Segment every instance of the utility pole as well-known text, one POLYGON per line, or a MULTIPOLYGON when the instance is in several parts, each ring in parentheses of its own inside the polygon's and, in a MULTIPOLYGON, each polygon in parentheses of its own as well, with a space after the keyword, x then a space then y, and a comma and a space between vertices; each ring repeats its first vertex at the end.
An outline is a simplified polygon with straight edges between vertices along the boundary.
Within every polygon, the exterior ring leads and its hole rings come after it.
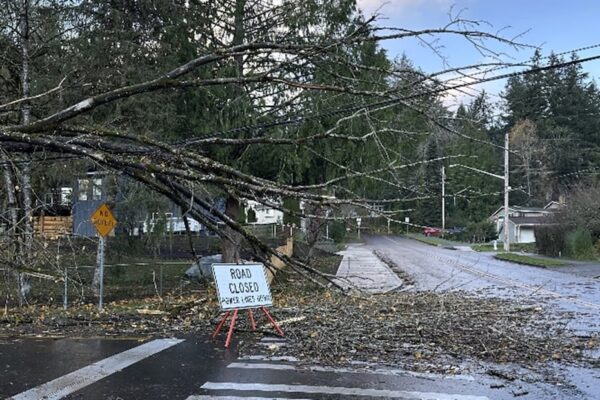
POLYGON ((445 168, 443 165, 441 168, 441 196, 442 218, 442 237, 444 237, 445 231, 445 168))
POLYGON ((505 144, 504 148, 505 152, 505 156, 504 175, 499 175, 482 170, 472 167, 460 164, 453 164, 448 167, 451 168, 459 166, 470 170, 500 179, 504 181, 504 245, 504 251, 510 251, 509 218, 509 194, 510 190, 509 181, 509 136, 507 132, 505 139, 505 144))
POLYGON ((504 245, 504 250, 508 253, 510 250, 509 217, 509 193, 510 189, 509 182, 509 135, 508 131, 505 135, 504 158, 504 212, 504 232, 505 236, 504 245))

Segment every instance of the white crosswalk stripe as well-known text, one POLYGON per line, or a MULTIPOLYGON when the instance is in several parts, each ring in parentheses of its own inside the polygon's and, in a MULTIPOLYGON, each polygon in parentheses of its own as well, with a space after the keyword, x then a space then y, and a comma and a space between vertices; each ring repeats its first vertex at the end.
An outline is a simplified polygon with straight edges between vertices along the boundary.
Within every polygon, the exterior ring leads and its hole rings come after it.
POLYGON ((294 365, 278 363, 257 363, 235 362, 228 365, 227 368, 252 369, 294 370, 302 369, 317 372, 326 372, 350 374, 363 374, 378 375, 401 376, 408 376, 429 379, 450 379, 457 380, 474 381, 473 377, 469 375, 445 375, 426 373, 422 373, 398 369, 386 369, 382 368, 370 369, 336 368, 324 366, 312 365, 307 365, 300 368, 294 365))
MULTIPOLYGON (((189 396, 186 400, 290 400, 292 399, 286 398, 276 397, 250 397, 228 396, 221 396, 199 395, 189 396)), ((312 400, 313 399, 307 399, 303 398, 303 399, 296 398, 292 400, 312 400)))
POLYGON ((248 356, 243 356, 238 359, 243 360, 247 360, 268 361, 279 361, 294 362, 299 361, 298 358, 291 356, 278 356, 256 355, 250 355, 248 356))
MULTIPOLYGON (((352 367, 338 368, 327 366, 298 364, 298 359, 288 356, 249 355, 229 364, 226 368, 233 371, 242 370, 231 376, 247 377, 241 382, 228 381, 220 382, 207 381, 201 387, 205 392, 190 397, 185 400, 245 400, 288 399, 285 394, 290 393, 289 399, 298 400, 298 396, 318 399, 327 396, 346 398, 353 396, 395 399, 430 400, 489 400, 487 396, 446 393, 449 389, 445 386, 440 392, 436 392, 423 380, 440 381, 447 379, 472 382, 476 379, 469 375, 447 375, 415 372, 399 369, 388 369, 365 363, 352 367), (364 382, 385 382, 380 379, 386 379, 396 383, 396 387, 405 388, 397 379, 413 379, 417 379, 415 388, 425 390, 397 390, 373 387, 365 387, 364 382), (248 376, 243 370, 265 370, 256 375, 261 382, 248 382, 248 376), (323 374, 335 374, 342 379, 335 379, 335 386, 327 384, 331 377, 323 374), (356 382, 363 382, 362 387, 354 387, 356 382), (272 393, 276 397, 269 397, 267 393, 272 393), (293 374, 295 371, 301 375, 293 374)), ((464 383, 455 382, 460 388, 464 383)), ((463 388, 460 392, 465 393, 463 388)))
POLYGON ((66 396, 90 385, 106 377, 122 370, 138 362, 178 344, 184 341, 183 339, 156 339, 99 361, 60 377, 56 379, 11 397, 7 400, 59 400, 66 396))
MULTIPOLYGON (((264 400, 268 399, 281 400, 287 400, 287 397, 244 397, 242 392, 249 392, 254 396, 259 392, 273 393, 280 396, 285 393, 293 394, 293 400, 299 400, 296 396, 309 396, 317 399, 326 396, 337 396, 344 398, 351 396, 361 396, 385 398, 421 400, 489 400, 489 397, 482 396, 425 391, 393 390, 388 389, 351 387, 358 376, 364 383, 364 379, 378 381, 384 375, 390 379, 408 379, 412 378, 441 381, 447 379, 459 381, 475 381, 471 375, 447 375, 427 373, 422 373, 399 369, 383 368, 363 362, 355 367, 339 368, 317 365, 299 365, 297 358, 290 356, 249 355, 242 357, 226 367, 232 370, 263 370, 268 371, 281 377, 281 372, 298 372, 303 373, 310 372, 321 384, 324 378, 318 379, 319 374, 335 374, 348 377, 346 385, 342 384, 338 386, 327 386, 320 384, 303 384, 288 374, 284 380, 285 384, 264 382, 207 382, 201 387, 206 393, 190 396, 187 400, 264 400), (288 376, 295 381, 287 384, 288 376), (218 394, 222 391, 227 391, 225 395, 218 394)), ((258 344, 272 348, 281 348, 286 346, 286 339, 269 337, 261 340, 258 344)), ((270 377, 269 372, 259 376, 270 377)))
POLYGON ((379 397, 412 400, 489 400, 489 398, 484 396, 465 395, 442 393, 423 392, 396 390, 364 388, 356 388, 332 386, 311 385, 289 384, 240 383, 238 382, 207 382, 200 388, 212 390, 249 391, 312 394, 319 394, 349 396, 362 396, 379 397))

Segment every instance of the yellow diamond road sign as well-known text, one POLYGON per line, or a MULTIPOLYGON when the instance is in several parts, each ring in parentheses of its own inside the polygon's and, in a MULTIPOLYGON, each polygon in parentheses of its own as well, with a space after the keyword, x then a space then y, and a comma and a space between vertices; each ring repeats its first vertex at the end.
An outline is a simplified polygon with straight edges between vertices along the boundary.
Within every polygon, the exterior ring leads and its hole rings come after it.
POLYGON ((105 237, 115 228, 117 222, 114 216, 106 204, 102 204, 91 216, 91 223, 95 226, 97 231, 100 236, 105 237))

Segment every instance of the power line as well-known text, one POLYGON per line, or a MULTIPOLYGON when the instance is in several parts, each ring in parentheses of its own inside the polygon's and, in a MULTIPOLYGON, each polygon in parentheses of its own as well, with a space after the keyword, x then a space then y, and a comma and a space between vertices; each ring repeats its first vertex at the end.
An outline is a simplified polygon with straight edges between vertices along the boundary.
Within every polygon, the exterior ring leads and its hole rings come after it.
MULTIPOLYGON (((468 87, 479 84, 519 76, 528 75, 544 71, 562 68, 572 65, 581 64, 600 59, 600 54, 588 57, 545 66, 540 66, 535 68, 498 75, 487 78, 483 78, 474 82, 465 82, 458 84, 421 92, 399 98, 393 98, 385 100, 342 108, 333 109, 326 112, 309 115, 300 114, 293 117, 251 126, 244 126, 211 134, 212 136, 225 135, 236 133, 255 131, 262 131, 277 127, 295 125, 311 120, 355 112, 362 110, 372 110, 377 111, 377 108, 389 106, 398 105, 404 102, 426 96, 435 95, 452 90, 468 87)), ((209 136, 183 141, 175 144, 181 147, 189 146, 201 141, 209 136)), ((461 134, 465 138, 482 142, 492 145, 495 147, 501 147, 494 143, 488 142, 471 137, 467 135, 461 134)))

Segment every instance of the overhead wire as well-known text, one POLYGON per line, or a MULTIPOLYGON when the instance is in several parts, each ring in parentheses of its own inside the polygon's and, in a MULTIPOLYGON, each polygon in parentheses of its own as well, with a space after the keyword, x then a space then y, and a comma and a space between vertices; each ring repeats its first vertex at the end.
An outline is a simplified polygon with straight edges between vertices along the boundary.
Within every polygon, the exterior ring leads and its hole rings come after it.
MULTIPOLYGON (((481 79, 474 82, 463 82, 455 85, 418 92, 414 94, 402 97, 396 97, 375 102, 334 109, 324 112, 315 113, 310 115, 302 114, 298 114, 294 116, 266 123, 249 126, 243 126, 224 131, 211 133, 211 136, 223 135, 228 135, 236 133, 256 131, 262 131, 283 126, 298 125, 303 122, 333 116, 345 114, 362 110, 372 110, 376 111, 377 108, 393 105, 403 105, 407 101, 426 96, 434 95, 461 88, 473 86, 478 84, 520 76, 528 75, 540 72, 593 61, 600 59, 600 55, 595 55, 579 59, 566 61, 560 63, 532 68, 525 70, 517 71, 481 79)), ((181 147, 191 146, 205 138, 210 136, 206 136, 202 138, 189 139, 175 143, 176 146, 181 147)), ((459 134, 464 138, 486 143, 495 147, 503 147, 494 143, 481 140, 464 134, 459 134)))

